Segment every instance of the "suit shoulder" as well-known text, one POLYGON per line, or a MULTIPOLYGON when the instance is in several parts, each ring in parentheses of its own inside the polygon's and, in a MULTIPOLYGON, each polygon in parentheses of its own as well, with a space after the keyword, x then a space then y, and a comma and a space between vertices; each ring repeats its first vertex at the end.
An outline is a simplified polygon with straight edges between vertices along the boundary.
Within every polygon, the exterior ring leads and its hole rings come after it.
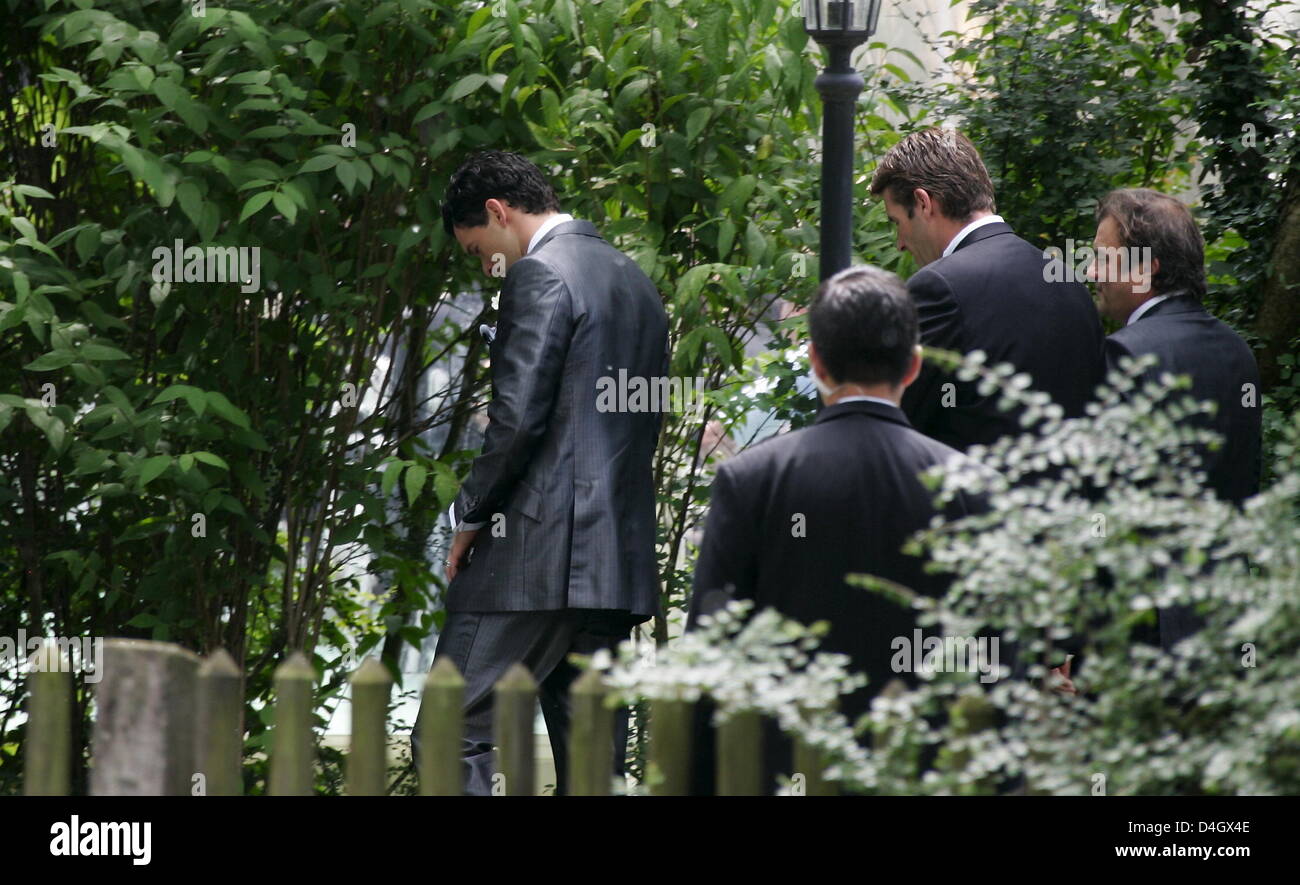
POLYGON ((544 250, 523 256, 511 266, 507 274, 507 281, 516 283, 526 281, 530 282, 552 280, 565 282, 561 266, 544 250))
POLYGON ((822 425, 813 424, 799 429, 773 434, 752 444, 719 464, 718 473, 725 472, 730 479, 744 482, 768 472, 785 459, 793 456, 807 443, 810 432, 822 425))

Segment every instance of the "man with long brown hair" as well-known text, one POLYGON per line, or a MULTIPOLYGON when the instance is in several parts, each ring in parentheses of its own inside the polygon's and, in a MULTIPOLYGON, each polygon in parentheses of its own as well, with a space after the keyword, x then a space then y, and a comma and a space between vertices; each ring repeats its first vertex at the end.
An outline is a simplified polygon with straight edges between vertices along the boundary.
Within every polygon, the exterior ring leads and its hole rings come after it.
MULTIPOLYGON (((906 282, 918 310, 922 345, 960 352, 985 351, 990 363, 1009 362, 1032 377, 1032 388, 1049 393, 1069 417, 1080 416, 1102 376, 1102 329, 1087 288, 1081 282, 1050 282, 1044 269, 1049 261, 1042 250, 1021 239, 995 211, 993 185, 977 149, 962 133, 934 128, 910 133, 888 151, 874 172, 871 194, 883 197, 887 215, 898 231, 898 248, 911 253, 922 268, 906 282)), ((903 408, 916 429, 961 451, 1019 431, 1016 415, 998 410, 999 392, 981 395, 973 383, 965 383, 928 365, 904 395, 903 408)))

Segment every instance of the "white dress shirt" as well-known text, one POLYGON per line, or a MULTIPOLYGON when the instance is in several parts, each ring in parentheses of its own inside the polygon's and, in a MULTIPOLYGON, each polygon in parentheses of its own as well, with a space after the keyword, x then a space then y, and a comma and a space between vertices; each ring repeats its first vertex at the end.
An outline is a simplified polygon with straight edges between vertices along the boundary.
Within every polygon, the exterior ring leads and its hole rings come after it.
POLYGON ((842 398, 836 401, 836 405, 847 402, 858 401, 868 401, 875 402, 891 406, 895 408, 901 408, 898 404, 888 399, 872 396, 861 395, 842 398))
POLYGON ((946 257, 952 253, 960 244, 967 235, 978 228, 991 223, 1003 222, 1005 220, 999 215, 994 214, 982 217, 971 222, 958 232, 944 250, 941 257, 946 257))
POLYGON ((573 220, 573 215, 566 213, 556 213, 550 217, 539 227, 530 240, 526 254, 531 254, 534 250, 537 244, 545 235, 550 230, 557 225, 564 222, 573 220))
POLYGON ((1134 310, 1126 322, 1126 326, 1131 325, 1135 322, 1149 310, 1157 304, 1171 297, 1171 294, 1160 295, 1154 296, 1141 304, 1134 310))
MULTIPOLYGON (((530 239, 526 254, 531 254, 545 234, 559 224, 573 220, 573 215, 566 213, 555 213, 546 220, 536 231, 530 239)), ((454 532, 472 531, 480 528, 487 523, 465 523, 458 521, 455 512, 455 505, 454 500, 449 507, 448 513, 454 532)))

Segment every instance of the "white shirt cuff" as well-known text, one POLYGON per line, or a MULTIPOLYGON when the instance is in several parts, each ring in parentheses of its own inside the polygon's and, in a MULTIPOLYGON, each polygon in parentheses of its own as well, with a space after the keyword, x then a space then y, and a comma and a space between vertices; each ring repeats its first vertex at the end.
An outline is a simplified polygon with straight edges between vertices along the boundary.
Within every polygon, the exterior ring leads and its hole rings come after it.
POLYGON ((473 523, 465 523, 457 520, 455 512, 455 502, 453 501, 448 510, 448 516, 454 532, 472 531, 477 530, 487 524, 485 522, 473 523))

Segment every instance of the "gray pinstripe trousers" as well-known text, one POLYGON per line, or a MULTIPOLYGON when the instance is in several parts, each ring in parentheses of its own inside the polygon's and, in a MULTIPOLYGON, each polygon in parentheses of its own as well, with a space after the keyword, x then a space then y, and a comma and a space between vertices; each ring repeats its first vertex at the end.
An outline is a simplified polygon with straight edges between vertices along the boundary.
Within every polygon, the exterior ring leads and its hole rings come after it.
MULTIPOLYGON (((556 765, 556 796, 567 792, 570 687, 581 671, 566 659, 569 653, 591 654, 600 648, 611 648, 629 637, 633 623, 626 612, 588 609, 570 609, 532 612, 449 612, 436 648, 434 660, 448 655, 465 679, 463 757, 466 795, 490 795, 494 763, 492 687, 516 661, 527 667, 540 687, 538 694, 556 765)), ((614 775, 621 776, 624 770, 629 714, 625 706, 616 712, 614 732, 614 775)), ((420 721, 424 711, 422 703, 411 734, 412 754, 418 770, 420 721)))

